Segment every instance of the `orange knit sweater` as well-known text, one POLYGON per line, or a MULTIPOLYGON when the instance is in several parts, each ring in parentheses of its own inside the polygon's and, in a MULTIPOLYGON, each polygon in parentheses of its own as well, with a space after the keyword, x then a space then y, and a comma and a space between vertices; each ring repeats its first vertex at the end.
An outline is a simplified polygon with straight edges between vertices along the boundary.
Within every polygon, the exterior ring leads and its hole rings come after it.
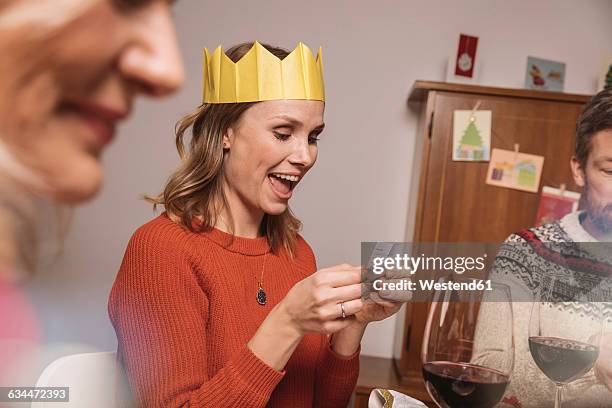
POLYGON ((216 229, 198 234, 186 231, 163 214, 136 231, 129 243, 120 269, 110 295, 109 313, 118 338, 118 355, 126 371, 134 397, 141 406, 152 407, 345 407, 355 386, 359 368, 358 352, 347 358, 338 355, 331 349, 328 336, 313 334, 305 335, 282 372, 276 371, 255 356, 246 345, 272 308, 282 299, 293 285, 314 272, 316 268, 313 252, 303 238, 299 237, 296 257, 292 262, 285 252, 267 255, 263 283, 268 299, 266 306, 257 304, 256 295, 265 254, 269 247, 266 237, 252 239, 235 237, 216 229))

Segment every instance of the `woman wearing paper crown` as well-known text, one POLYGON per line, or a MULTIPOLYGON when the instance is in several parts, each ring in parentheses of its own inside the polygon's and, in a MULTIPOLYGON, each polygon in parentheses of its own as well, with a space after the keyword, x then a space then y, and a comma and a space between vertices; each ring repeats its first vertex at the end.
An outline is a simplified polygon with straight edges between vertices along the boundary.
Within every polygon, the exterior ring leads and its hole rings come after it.
POLYGON ((165 205, 166 212, 137 230, 130 242, 110 296, 109 312, 119 340, 119 351, 137 401, 146 407, 266 407, 342 407, 347 405, 358 375, 360 341, 368 322, 391 316, 399 308, 391 304, 365 304, 361 302, 360 268, 345 264, 317 270, 312 249, 298 233, 301 224, 288 207, 293 191, 316 161, 319 137, 323 130, 324 94, 321 53, 316 58, 301 42, 293 52, 249 42, 224 50, 205 51, 203 104, 178 123, 176 141, 182 162, 153 203, 165 205), (189 128, 192 139, 185 140, 189 128))

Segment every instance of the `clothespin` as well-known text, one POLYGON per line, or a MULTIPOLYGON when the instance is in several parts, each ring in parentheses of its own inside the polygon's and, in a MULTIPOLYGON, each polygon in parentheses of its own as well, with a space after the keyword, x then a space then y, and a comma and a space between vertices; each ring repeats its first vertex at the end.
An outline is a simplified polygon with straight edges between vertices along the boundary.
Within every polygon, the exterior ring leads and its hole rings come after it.
POLYGON ((560 196, 563 197, 566 189, 566 184, 564 183, 563 182, 560 186, 560 196))
POLYGON ((474 115, 480 106, 482 102, 482 100, 478 99, 480 100, 477 100, 473 108, 472 109, 470 114, 469 119, 471 122, 475 121, 475 119, 474 115))
POLYGON ((517 143, 515 143, 514 146, 514 162, 516 163, 518 160, 519 149, 520 145, 517 143))

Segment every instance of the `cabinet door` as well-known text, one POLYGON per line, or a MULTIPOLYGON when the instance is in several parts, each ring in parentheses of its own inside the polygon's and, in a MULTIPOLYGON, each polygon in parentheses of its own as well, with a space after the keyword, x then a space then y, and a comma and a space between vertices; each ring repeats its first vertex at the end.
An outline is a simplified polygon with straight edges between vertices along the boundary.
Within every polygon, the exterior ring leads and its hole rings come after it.
MULTIPOLYGON (((452 135, 454 110, 470 110, 481 100, 480 110, 492 110, 491 147, 512 150, 516 142, 521 152, 545 156, 541 184, 558 187, 563 182, 568 190, 578 191, 572 179, 569 162, 574 150, 576 121, 582 108, 581 103, 552 101, 515 97, 502 97, 446 92, 430 92, 428 106, 433 107, 433 121, 431 125, 431 140, 425 143, 424 162, 422 167, 420 196, 413 242, 501 242, 511 233, 533 225, 539 202, 539 194, 491 186, 485 183, 489 162, 452 162, 452 135)), ((425 303, 406 304, 406 316, 401 332, 400 358, 395 361, 403 383, 409 385, 416 392, 423 392, 420 357, 422 338, 429 305, 425 303)))
POLYGON ((427 178, 419 232, 415 231, 415 241, 424 242, 501 242, 511 233, 533 225, 539 201, 539 194, 492 186, 485 184, 488 162, 462 162, 452 161, 452 131, 454 110, 471 110, 480 99, 480 109, 492 111, 491 147, 512 150, 517 143, 521 152, 545 156, 541 185, 549 185, 557 187, 564 182, 569 190, 576 190, 571 174, 569 162, 574 150, 575 124, 581 108, 579 104, 504 97, 483 97, 468 94, 438 93, 435 97, 433 126, 426 174, 427 178))

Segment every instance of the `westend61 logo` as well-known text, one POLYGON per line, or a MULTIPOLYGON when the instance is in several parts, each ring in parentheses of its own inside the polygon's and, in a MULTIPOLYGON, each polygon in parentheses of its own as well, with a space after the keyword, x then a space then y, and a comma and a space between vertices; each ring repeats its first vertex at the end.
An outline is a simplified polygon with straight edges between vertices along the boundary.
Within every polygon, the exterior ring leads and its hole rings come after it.
POLYGON ((468 271, 483 271, 485 268, 485 260, 487 254, 477 257, 437 257, 421 255, 416 257, 405 254, 396 254, 395 256, 387 257, 374 257, 372 260, 372 271, 377 275, 383 274, 386 270, 405 271, 412 275, 416 274, 419 270, 436 271, 452 271, 460 275, 468 271))

